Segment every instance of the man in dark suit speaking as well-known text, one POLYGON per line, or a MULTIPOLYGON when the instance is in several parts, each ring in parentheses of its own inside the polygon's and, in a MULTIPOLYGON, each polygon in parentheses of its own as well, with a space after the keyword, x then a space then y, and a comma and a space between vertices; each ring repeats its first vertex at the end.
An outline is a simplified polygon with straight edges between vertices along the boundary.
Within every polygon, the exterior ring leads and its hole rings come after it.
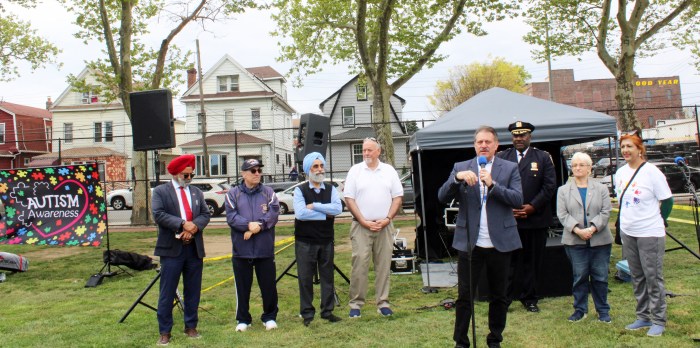
POLYGON ((523 205, 512 211, 518 223, 518 230, 523 248, 514 254, 511 262, 512 272, 508 291, 509 301, 519 300, 528 312, 539 313, 538 301, 539 295, 537 285, 541 277, 542 262, 546 245, 548 228, 552 222, 552 212, 551 201, 556 191, 556 175, 552 159, 548 152, 530 146, 531 138, 535 126, 527 122, 518 121, 509 125, 508 129, 512 135, 513 147, 498 153, 496 156, 517 164, 521 179, 523 191, 523 205))
POLYGON ((512 251, 521 248, 515 219, 511 210, 522 206, 522 193, 520 177, 515 163, 493 157, 499 145, 496 130, 487 126, 482 126, 475 131, 475 149, 478 157, 467 161, 456 163, 449 177, 438 192, 438 200, 445 205, 455 197, 459 203, 459 209, 453 243, 453 247, 459 251, 458 272, 458 298, 456 302, 456 318, 453 338, 457 347, 469 347, 468 331, 472 312, 473 294, 482 270, 485 266, 489 284, 489 333, 487 337, 488 347, 500 347, 505 327, 508 306, 506 292, 512 251))
POLYGON ((161 268, 160 289, 157 313, 160 336, 157 345, 166 345, 170 342, 173 323, 172 310, 180 277, 182 273, 184 290, 184 312, 185 334, 190 338, 200 338, 197 330, 199 305, 202 279, 203 261, 205 254, 202 233, 210 220, 210 214, 204 199, 202 191, 190 184, 195 166, 195 157, 191 155, 182 155, 172 160, 166 169, 172 176, 172 181, 154 188, 152 200, 153 217, 158 226, 158 236, 154 254, 160 257, 161 268))

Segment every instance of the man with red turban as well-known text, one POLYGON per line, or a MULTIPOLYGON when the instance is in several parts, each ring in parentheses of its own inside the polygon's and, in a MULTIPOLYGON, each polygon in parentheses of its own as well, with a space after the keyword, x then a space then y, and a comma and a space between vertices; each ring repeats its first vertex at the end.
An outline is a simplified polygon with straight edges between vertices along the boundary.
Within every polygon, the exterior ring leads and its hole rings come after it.
POLYGON ((202 191, 189 184, 194 176, 195 155, 182 155, 172 160, 166 168, 172 176, 172 181, 154 188, 152 200, 153 216, 158 226, 158 236, 154 254, 160 257, 161 268, 160 289, 157 314, 160 336, 157 345, 166 345, 170 342, 173 323, 172 310, 180 277, 182 273, 184 290, 184 311, 185 335, 190 338, 200 338, 197 328, 198 318, 198 308, 200 299, 203 264, 205 254, 202 233, 209 222, 210 216, 202 191))

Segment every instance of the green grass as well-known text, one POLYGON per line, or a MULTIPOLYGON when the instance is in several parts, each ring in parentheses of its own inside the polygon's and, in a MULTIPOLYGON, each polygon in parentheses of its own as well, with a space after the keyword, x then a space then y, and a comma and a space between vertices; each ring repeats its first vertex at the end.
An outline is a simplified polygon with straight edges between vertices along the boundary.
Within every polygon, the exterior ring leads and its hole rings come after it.
MULTIPOLYGON (((30 259, 30 272, 9 275, 6 282, 0 284, 0 344, 4 347, 132 347, 155 346, 158 332, 155 312, 138 305, 122 325, 117 322, 154 276, 154 271, 135 272, 133 277, 122 275, 108 279, 97 288, 84 288, 85 281, 101 267, 102 248, 63 248, 1 245, 0 250, 25 255, 30 259)), ((436 294, 423 294, 420 274, 391 276, 391 300, 396 314, 389 318, 381 318, 370 301, 364 309, 362 319, 347 320, 347 284, 337 275, 336 283, 342 304, 335 312, 345 320, 334 325, 317 318, 307 329, 298 317, 298 294, 296 278, 284 277, 278 285, 279 299, 278 330, 266 332, 258 319, 261 313, 261 299, 255 284, 251 302, 251 312, 256 321, 248 332, 236 334, 234 288, 231 280, 202 294, 199 329, 203 336, 200 340, 187 340, 182 333, 182 314, 176 310, 172 346, 177 347, 382 347, 448 347, 454 344, 451 339, 455 316, 453 310, 448 311, 436 306, 443 299, 457 297, 457 289, 442 289, 436 294)), ((671 292, 684 295, 668 299, 668 327, 661 338, 648 338, 644 331, 628 332, 623 327, 635 319, 635 302, 630 284, 611 280, 609 301, 612 307, 613 324, 607 325, 597 322, 594 310, 583 322, 569 323, 566 319, 572 312, 571 297, 547 298, 540 302, 541 313, 527 313, 517 304, 510 310, 504 337, 504 347, 695 347, 692 337, 700 337, 700 262, 683 249, 666 254, 665 262, 666 287, 671 292)), ((112 248, 146 254, 152 253, 156 232, 111 232, 112 248)), ((209 287, 232 276, 230 259, 205 263, 203 288, 209 287)), ((348 223, 338 223, 336 264, 349 276, 348 223)), ((697 252, 698 247, 693 226, 673 222, 670 231, 697 252)), ((487 332, 487 304, 482 302, 476 305, 478 345, 484 347, 487 332)), ((277 269, 280 273, 293 259, 293 248, 288 248, 277 256, 277 269)), ((620 246, 613 246, 611 276, 621 253, 620 246)), ((156 286, 145 298, 144 302, 156 305, 158 291, 156 286)), ((205 236, 228 236, 228 229, 209 229, 205 236)), ((292 235, 292 226, 278 227, 278 235, 292 235)), ((691 213, 677 211, 672 216, 692 220, 691 213)), ((412 230, 413 221, 397 221, 406 230, 412 230)), ((367 299, 374 299, 372 284, 367 299)), ((675 247, 675 242, 667 241, 667 247, 675 247)), ((318 305, 318 287, 316 287, 316 305, 318 305)))

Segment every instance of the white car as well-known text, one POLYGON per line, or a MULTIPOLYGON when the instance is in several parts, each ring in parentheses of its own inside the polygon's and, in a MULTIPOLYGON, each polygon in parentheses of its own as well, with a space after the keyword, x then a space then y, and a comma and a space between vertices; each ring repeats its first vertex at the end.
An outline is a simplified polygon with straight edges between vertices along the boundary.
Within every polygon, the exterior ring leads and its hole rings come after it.
MULTIPOLYGON (((299 185, 306 184, 308 185, 308 181, 304 181, 288 188, 283 191, 276 194, 280 205, 280 214, 294 213, 294 191, 299 185)), ((344 179, 333 179, 333 186, 335 186, 339 195, 340 195, 342 207, 343 211, 345 208, 345 202, 343 193, 344 185, 344 179)), ((325 179, 324 182, 326 184, 330 183, 330 179, 325 179)))
MULTIPOLYGON (((212 216, 219 216, 225 209, 224 203, 226 194, 231 187, 225 179, 196 179, 192 181, 191 185, 197 187, 203 191, 205 201, 212 216)), ((107 195, 106 200, 115 210, 125 209, 133 207, 133 188, 113 190, 107 195)), ((165 180, 161 184, 169 181, 165 180)), ((155 184, 151 183, 152 187, 155 184)))

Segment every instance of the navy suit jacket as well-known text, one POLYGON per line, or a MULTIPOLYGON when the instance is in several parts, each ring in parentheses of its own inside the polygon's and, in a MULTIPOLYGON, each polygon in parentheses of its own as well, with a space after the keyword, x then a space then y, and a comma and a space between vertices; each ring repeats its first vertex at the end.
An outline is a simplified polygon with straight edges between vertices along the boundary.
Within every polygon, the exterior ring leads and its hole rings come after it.
POLYGON ((513 147, 496 154, 496 157, 502 158, 508 160, 517 164, 521 179, 523 196, 523 204, 531 204, 535 209, 535 213, 524 219, 517 219, 519 228, 525 229, 530 228, 548 228, 552 222, 552 216, 553 208, 551 203, 557 188, 555 171, 551 156, 547 152, 531 146, 523 158, 518 164, 517 157, 517 152, 513 147))
MULTIPOLYGON (((175 257, 179 255, 182 249, 182 240, 174 238, 181 231, 181 227, 183 220, 180 213, 178 200, 172 181, 158 186, 153 190, 152 199, 152 210, 154 219, 158 226, 158 236, 154 253, 157 256, 164 256, 175 257)), ((203 235, 203 231, 210 221, 210 214, 204 199, 202 191, 197 187, 189 185, 190 194, 189 198, 192 208, 193 223, 198 227, 198 231, 194 236, 194 240, 199 258, 205 258, 203 235)))
MULTIPOLYGON (((493 186, 488 192, 486 204, 489 234, 492 243, 499 252, 509 252, 522 247, 512 209, 521 207, 523 199, 520 176, 516 164, 499 158, 494 158, 491 173, 493 181, 493 186)), ((479 233, 481 209, 481 200, 479 185, 469 186, 462 182, 455 182, 455 175, 461 171, 470 170, 478 174, 480 169, 476 159, 456 163, 447 181, 443 184, 438 193, 438 198, 441 203, 448 204, 454 197, 459 203, 459 209, 453 243, 453 247, 460 251, 469 252, 475 247, 479 233), (469 245, 467 241, 467 233, 469 233, 469 245)))

